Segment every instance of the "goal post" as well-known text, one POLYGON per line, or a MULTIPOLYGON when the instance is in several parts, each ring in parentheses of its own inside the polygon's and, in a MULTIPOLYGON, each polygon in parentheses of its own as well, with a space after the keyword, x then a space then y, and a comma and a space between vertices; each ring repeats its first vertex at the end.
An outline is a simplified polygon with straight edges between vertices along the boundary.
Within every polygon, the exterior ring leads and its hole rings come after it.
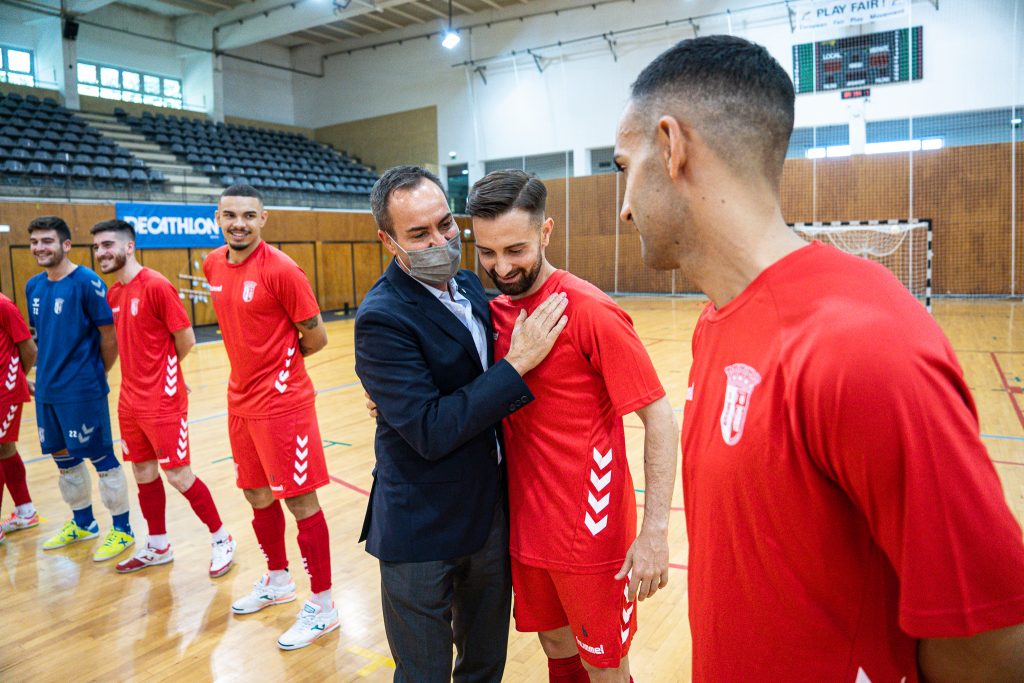
POLYGON ((914 219, 908 220, 795 223, 789 225, 803 238, 809 241, 817 240, 831 244, 844 252, 879 262, 886 267, 903 283, 905 287, 931 311, 933 254, 933 233, 931 219, 914 219))

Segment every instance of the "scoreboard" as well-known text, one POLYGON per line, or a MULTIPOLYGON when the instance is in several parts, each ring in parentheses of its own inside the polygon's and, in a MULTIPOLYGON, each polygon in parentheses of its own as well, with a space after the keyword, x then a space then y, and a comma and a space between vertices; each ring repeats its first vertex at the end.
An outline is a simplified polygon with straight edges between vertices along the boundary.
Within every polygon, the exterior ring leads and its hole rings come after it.
POLYGON ((798 44, 793 46, 793 78, 796 93, 828 91, 923 79, 922 52, 922 26, 911 29, 902 29, 811 43, 798 44))

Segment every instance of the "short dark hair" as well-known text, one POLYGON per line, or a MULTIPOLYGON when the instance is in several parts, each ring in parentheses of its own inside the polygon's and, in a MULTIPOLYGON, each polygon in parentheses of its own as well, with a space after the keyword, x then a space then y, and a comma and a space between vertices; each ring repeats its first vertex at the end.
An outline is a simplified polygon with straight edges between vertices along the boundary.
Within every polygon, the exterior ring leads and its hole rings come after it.
POLYGON ((27 228, 30 235, 35 231, 44 230, 51 230, 56 231, 61 242, 68 241, 72 239, 70 228, 62 218, 55 216, 41 216, 32 220, 27 228))
POLYGON ((494 219, 516 209, 526 211, 531 217, 543 220, 546 204, 547 190, 545 184, 534 175, 521 170, 500 170, 488 174, 476 182, 470 191, 467 199, 466 210, 469 216, 494 219))
POLYGON ((263 196, 257 189, 250 185, 246 184, 233 184, 222 191, 220 198, 235 196, 242 197, 252 197, 258 199, 262 206, 263 200, 263 196))
POLYGON ((415 187, 426 179, 439 187, 447 200, 447 194, 439 178, 428 170, 419 166, 409 165, 400 165, 387 170, 374 185, 370 194, 370 202, 372 214, 379 229, 392 236, 394 232, 393 224, 389 212, 389 203, 391 195, 398 190, 415 187))
POLYGON ((735 168, 746 168, 754 161, 760 164, 760 170, 778 186, 794 122, 794 88, 789 75, 764 47, 741 38, 724 35, 711 35, 681 41, 660 55, 646 67, 632 86, 631 96, 635 104, 654 113, 658 108, 649 106, 672 99, 694 117, 692 122, 715 153, 735 168))
POLYGON ((95 235, 101 232, 112 232, 125 234, 130 241, 136 241, 136 234, 133 226, 126 221, 118 219, 114 219, 99 222, 90 229, 90 234, 95 235))

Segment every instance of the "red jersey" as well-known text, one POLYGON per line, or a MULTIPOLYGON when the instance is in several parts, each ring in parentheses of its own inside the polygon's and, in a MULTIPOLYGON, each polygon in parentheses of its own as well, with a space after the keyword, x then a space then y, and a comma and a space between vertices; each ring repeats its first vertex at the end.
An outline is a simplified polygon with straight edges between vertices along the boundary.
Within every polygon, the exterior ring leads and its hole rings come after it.
POLYGON ((21 363, 17 344, 31 338, 31 333, 19 310, 11 299, 0 293, 0 363, 3 369, 3 381, 0 385, 0 405, 8 406, 26 402, 30 400, 27 382, 21 363))
POLYGON ((536 400, 509 416, 503 422, 509 485, 511 555, 523 564, 574 573, 592 573, 619 568, 636 534, 636 500, 626 454, 622 416, 649 404, 665 395, 651 362, 626 313, 598 288, 566 271, 558 270, 531 296, 516 300, 502 295, 490 303, 496 337, 494 352, 496 362, 508 353, 514 321, 522 308, 530 313, 554 292, 565 292, 569 298, 568 323, 547 358, 524 377, 536 400))
POLYGON ((917 638, 962 636, 1024 622, 1024 549, 1020 528, 1006 504, 1002 487, 980 439, 975 407, 952 348, 930 315, 883 266, 814 242, 765 269, 737 298, 717 310, 709 304, 699 320, 693 338, 693 362, 682 431, 683 475, 689 545, 689 608, 693 639, 693 681, 918 681, 917 638))
POLYGON ((144 267, 127 285, 117 282, 107 291, 107 299, 113 313, 121 371, 121 386, 118 404, 119 415, 143 417, 167 416, 175 422, 188 408, 187 393, 172 334, 191 326, 189 319, 175 287, 162 274, 144 267))
POLYGON ((204 273, 209 283, 212 301, 231 366, 228 394, 228 411, 239 417, 259 418, 287 413, 314 404, 315 394, 299 348, 299 334, 295 324, 320 314, 316 298, 303 271, 291 258, 264 241, 241 264, 228 263, 226 245, 210 252, 203 264, 204 273))

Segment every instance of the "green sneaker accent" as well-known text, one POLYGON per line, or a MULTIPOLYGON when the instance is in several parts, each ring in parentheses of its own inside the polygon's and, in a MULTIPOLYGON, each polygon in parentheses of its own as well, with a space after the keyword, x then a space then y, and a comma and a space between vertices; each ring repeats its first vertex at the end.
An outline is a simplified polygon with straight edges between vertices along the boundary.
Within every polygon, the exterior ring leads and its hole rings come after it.
POLYGON ((60 548, 78 542, 92 539, 99 536, 98 524, 94 521, 88 530, 80 527, 72 520, 66 523, 58 533, 44 542, 42 546, 44 550, 50 550, 60 548))
POLYGON ((134 537, 122 531, 115 529, 111 529, 102 544, 98 547, 93 556, 94 561, 99 562, 111 559, 115 557, 134 545, 135 541, 134 537))

